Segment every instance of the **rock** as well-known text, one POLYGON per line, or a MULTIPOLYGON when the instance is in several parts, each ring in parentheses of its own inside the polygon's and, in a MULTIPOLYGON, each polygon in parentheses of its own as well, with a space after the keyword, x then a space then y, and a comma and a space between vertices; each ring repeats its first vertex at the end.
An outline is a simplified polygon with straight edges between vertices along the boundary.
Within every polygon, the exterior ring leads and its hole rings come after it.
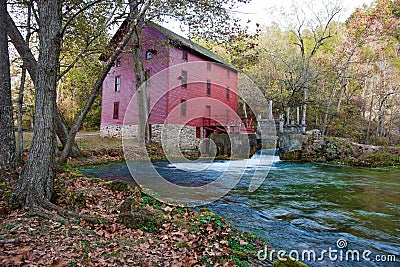
POLYGON ((340 152, 342 151, 338 151, 338 147, 336 142, 332 140, 331 140, 327 142, 325 148, 324 155, 327 161, 332 161, 339 158, 340 152))
POLYGON ((303 159, 302 155, 302 151, 301 150, 298 150, 294 151, 284 153, 281 153, 279 150, 279 156, 281 160, 286 161, 291 161, 295 162, 298 161, 302 161, 303 159))
POLYGON ((136 229, 143 227, 147 227, 151 225, 158 228, 161 224, 161 220, 154 214, 146 209, 141 208, 134 211, 121 213, 117 218, 117 222, 122 224, 129 228, 136 229))
POLYGON ((307 141, 308 137, 304 135, 298 134, 286 134, 288 135, 284 135, 279 138, 279 152, 282 153, 286 153, 298 150, 302 150, 303 144, 303 143, 307 141))
POLYGON ((116 180, 107 184, 110 189, 110 190, 120 192, 124 192, 128 191, 129 185, 125 182, 120 180, 116 180))
POLYGON ((321 133, 319 129, 314 129, 309 131, 308 132, 307 130, 306 135, 310 135, 319 136, 321 133))
POLYGON ((326 137, 315 135, 300 135, 288 134, 280 137, 279 142, 279 155, 281 160, 292 161, 321 162, 337 162, 343 164, 355 166, 375 167, 386 166, 395 166, 400 165, 400 148, 392 147, 382 147, 359 144, 344 138, 326 137))
POLYGON ((136 209, 136 205, 137 207, 139 203, 137 201, 134 197, 131 196, 126 199, 126 200, 121 203, 117 210, 121 212, 122 213, 129 212, 136 209))
POLYGON ((246 260, 248 259, 248 255, 246 253, 239 251, 234 251, 234 255, 239 259, 242 260, 246 260))
POLYGON ((272 266, 273 267, 307 267, 307 265, 298 261, 294 260, 289 257, 286 257, 285 260, 279 260, 275 262, 272 266))
POLYGON ((161 225, 161 219, 157 214, 139 206, 139 204, 134 197, 128 197, 125 201, 123 201, 117 210, 121 212, 117 219, 117 222, 122 224, 130 228, 137 229, 143 227, 147 227, 151 226, 157 228, 161 225))

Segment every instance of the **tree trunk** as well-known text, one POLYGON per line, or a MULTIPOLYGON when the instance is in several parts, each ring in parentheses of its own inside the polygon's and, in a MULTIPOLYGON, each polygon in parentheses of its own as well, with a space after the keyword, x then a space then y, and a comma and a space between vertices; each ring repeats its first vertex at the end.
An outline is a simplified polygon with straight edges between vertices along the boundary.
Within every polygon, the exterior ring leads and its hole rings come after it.
POLYGON ((369 116, 367 129, 366 134, 365 144, 368 144, 370 136, 370 132, 372 117, 372 112, 374 99, 375 91, 374 76, 372 79, 371 92, 370 110, 369 108, 370 113, 369 116))
POLYGON ((342 75, 341 81, 340 94, 339 92, 338 102, 336 110, 337 114, 341 113, 340 112, 341 107, 341 103, 343 96, 343 95, 345 92, 345 91, 347 84, 347 78, 343 76, 342 75))
MULTIPOLYGON (((113 52, 107 62, 104 66, 98 78, 93 86, 93 88, 89 97, 77 118, 74 122, 69 133, 66 137, 65 141, 65 145, 61 154, 59 158, 58 164, 61 165, 65 164, 69 155, 70 155, 70 150, 73 149, 73 144, 77 133, 87 115, 91 108, 96 98, 101 92, 103 82, 113 65, 115 61, 122 51, 126 46, 131 39, 132 35, 135 30, 137 25, 133 23, 131 23, 126 34, 115 50, 113 52)), ((135 21, 132 17, 131 21, 135 21)))
MULTIPOLYGON (((67 146, 70 147, 69 152, 69 153, 66 157, 70 156, 73 157, 77 157, 82 154, 75 140, 76 133, 74 136, 74 139, 70 141, 70 144, 68 144, 68 139, 70 131, 70 129, 67 125, 67 123, 64 117, 56 105, 55 116, 55 130, 57 135, 59 139, 62 144, 64 150, 67 146)), ((78 131, 80 127, 79 126, 77 131, 78 131)))
POLYGON ((386 123, 385 119, 387 114, 387 106, 386 103, 383 107, 383 108, 380 126, 381 129, 380 130, 379 136, 382 137, 383 137, 387 134, 385 134, 386 123))
POLYGON ((14 167, 15 163, 15 137, 14 132, 13 109, 11 98, 11 88, 10 67, 8 46, 8 42, 6 21, 7 7, 6 0, 0 0, 0 170, 6 170, 14 167))
MULTIPOLYGON (((17 156, 17 160, 21 165, 23 162, 23 152, 24 148, 23 143, 23 107, 24 93, 27 69, 23 63, 21 77, 19 94, 18 95, 17 105, 18 113, 17 118, 18 130, 18 143, 17 156)), ((28 3, 27 21, 26 30, 26 36, 25 40, 27 45, 29 46, 29 44, 31 33, 31 17, 32 3, 30 0, 28 3)))
POLYGON ((304 90, 304 103, 302 109, 302 134, 305 134, 306 132, 306 124, 307 110, 308 94, 308 90, 306 87, 304 90))
POLYGON ((323 123, 322 130, 321 129, 322 136, 325 136, 326 132, 327 124, 330 111, 330 107, 336 90, 337 79, 336 77, 334 83, 332 86, 330 96, 328 100, 327 106, 325 111, 323 123))
POLYGON ((23 106, 24 92, 26 76, 26 68, 22 65, 22 70, 20 84, 20 88, 18 96, 17 105, 17 113, 18 111, 17 118, 17 126, 18 140, 18 144, 16 156, 18 164, 22 164, 23 162, 23 152, 24 148, 23 143, 23 127, 22 123, 23 117, 23 106))
POLYGON ((56 93, 57 77, 59 73, 59 60, 61 44, 61 25, 62 17, 60 0, 51 0, 53 1, 38 0, 40 46, 35 85, 35 114, 34 135, 28 160, 14 188, 12 196, 13 202, 30 208, 35 211, 40 208, 44 208, 49 205, 53 190, 54 177, 56 172, 55 155, 56 150, 55 123, 54 115, 56 112, 56 93))
MULTIPOLYGON (((22 36, 14 22, 8 13, 6 18, 7 24, 8 34, 14 46, 23 60, 23 64, 27 69, 34 84, 36 84, 37 70, 37 62, 32 53, 27 43, 22 36)), ((56 132, 59 139, 63 146, 65 148, 68 137, 69 129, 65 120, 58 108, 56 107, 57 112, 55 113, 56 121, 56 132)), ((73 142, 70 156, 76 157, 81 154, 79 148, 74 140, 73 142)))
POLYGON ((141 29, 139 25, 133 33, 133 39, 134 43, 133 47, 134 69, 136 80, 136 92, 138 111, 138 116, 139 136, 140 140, 144 140, 146 144, 149 142, 149 135, 148 112, 148 107, 147 92, 145 84, 145 75, 143 63, 143 57, 142 48, 140 42, 141 29))
POLYGON ((390 111, 390 116, 389 120, 388 129, 387 133, 388 139, 389 144, 392 144, 392 131, 391 133, 393 126, 393 122, 394 118, 393 113, 393 107, 390 111))

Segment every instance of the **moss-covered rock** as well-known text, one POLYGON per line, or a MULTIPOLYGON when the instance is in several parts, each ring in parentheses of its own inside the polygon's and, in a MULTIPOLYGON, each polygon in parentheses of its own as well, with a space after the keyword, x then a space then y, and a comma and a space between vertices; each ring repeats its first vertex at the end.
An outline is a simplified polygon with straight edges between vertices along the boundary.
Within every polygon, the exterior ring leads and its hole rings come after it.
POLYGON ((122 224, 129 228, 136 229, 152 227, 153 228, 157 228, 162 225, 161 224, 161 219, 153 213, 145 209, 141 208, 140 208, 135 211, 121 213, 118 217, 117 222, 122 224))
POLYGON ((107 187, 108 186, 110 190, 118 192, 127 192, 129 188, 129 185, 125 182, 120 180, 117 180, 107 183, 107 187))
POLYGON ((281 160, 288 161, 321 162, 337 163, 346 165, 366 167, 377 167, 400 166, 400 149, 391 147, 382 147, 359 144, 353 142, 347 139, 342 138, 328 137, 323 138, 319 136, 302 136, 289 135, 280 138, 280 144, 283 148, 280 147, 279 153, 281 160), (296 142, 302 140, 301 150, 296 142), (293 144, 296 144, 294 151, 293 149, 293 144))
POLYGON ((298 261, 294 260, 289 257, 286 257, 285 260, 279 260, 274 263, 272 267, 307 267, 307 265, 298 261))
POLYGON ((125 201, 124 200, 118 208, 120 214, 117 219, 117 222, 122 224, 130 228, 136 229, 143 228, 157 228, 161 226, 162 220, 159 214, 148 210, 144 208, 140 207, 139 202, 133 197, 128 197, 125 201))
POLYGON ((286 161, 300 161, 304 160, 302 156, 302 151, 300 150, 294 150, 296 151, 292 151, 285 153, 279 153, 280 159, 286 161))
POLYGON ((131 196, 121 203, 122 204, 118 207, 118 211, 122 213, 130 212, 131 211, 136 209, 136 205, 137 207, 139 204, 139 202, 133 197, 131 196))

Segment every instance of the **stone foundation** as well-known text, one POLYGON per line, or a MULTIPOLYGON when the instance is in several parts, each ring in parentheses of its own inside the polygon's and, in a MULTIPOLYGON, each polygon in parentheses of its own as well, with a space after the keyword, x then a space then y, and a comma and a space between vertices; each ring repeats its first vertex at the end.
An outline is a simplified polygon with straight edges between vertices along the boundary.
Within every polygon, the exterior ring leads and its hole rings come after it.
POLYGON ((121 126, 100 126, 100 136, 103 137, 117 138, 121 138, 122 137, 121 126))
POLYGON ((114 126, 100 126, 100 135, 101 137, 118 138, 122 138, 122 131, 124 131, 124 136, 134 137, 138 136, 138 126, 136 125, 124 125, 122 126, 116 125, 114 126))
MULTIPOLYGON (((217 156, 225 157, 224 156, 235 158, 250 158, 261 148, 259 143, 255 134, 242 134, 238 133, 224 134, 218 133, 220 134, 211 134, 210 139, 215 143, 217 150, 217 156), (234 145, 232 149, 232 144, 234 145), (232 156, 232 152, 234 153, 232 156)), ((210 153, 208 152, 214 153, 209 150, 206 145, 206 149, 205 153, 210 153)))
POLYGON ((162 145, 164 149, 175 149, 177 153, 177 150, 185 152, 198 149, 201 139, 196 137, 196 127, 190 126, 179 125, 171 124, 159 124, 157 125, 152 125, 152 136, 151 140, 158 143, 162 145))
MULTIPOLYGON (((155 124, 151 126, 151 141, 155 142, 160 144, 168 149, 173 149, 171 148, 176 147, 183 151, 197 150, 199 146, 201 139, 196 137, 196 127, 171 124, 155 124)), ((100 126, 100 135, 103 137, 118 138, 122 138, 122 131, 124 131, 124 136, 134 137, 138 136, 138 125, 126 125, 122 126, 100 126)))

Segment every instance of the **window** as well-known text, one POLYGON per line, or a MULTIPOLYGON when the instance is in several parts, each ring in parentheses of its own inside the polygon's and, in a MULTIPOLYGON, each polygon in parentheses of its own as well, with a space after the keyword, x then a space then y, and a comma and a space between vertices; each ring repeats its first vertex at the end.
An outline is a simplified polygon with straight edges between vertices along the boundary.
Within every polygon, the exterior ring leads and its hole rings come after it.
POLYGON ((211 94, 211 83, 208 79, 207 82, 207 92, 206 90, 208 96, 209 95, 211 94))
POLYGON ((201 138, 201 127, 196 127, 196 138, 201 138))
POLYGON ((116 76, 115 79, 115 91, 118 92, 120 91, 121 80, 121 76, 116 76))
POLYGON ((147 59, 151 59, 153 54, 154 53, 150 50, 147 50, 146 53, 145 58, 147 59))
POLYGON ((230 78, 230 72, 231 71, 227 70, 227 78, 230 78))
POLYGON ((113 119, 118 119, 119 117, 119 102, 114 102, 113 117, 113 119))
POLYGON ((182 88, 187 88, 187 71, 182 71, 182 76, 181 74, 182 78, 182 88))
POLYGON ((187 108, 186 104, 186 100, 181 100, 181 116, 186 116, 186 108, 187 108))
POLYGON ((121 59, 120 58, 116 60, 116 67, 121 67, 122 63, 121 59))
POLYGON ((146 70, 145 73, 146 86, 149 86, 150 84, 150 77, 151 75, 150 70, 146 70))
POLYGON ((226 89, 226 100, 229 100, 230 98, 230 90, 228 86, 226 89))
POLYGON ((187 51, 183 51, 182 55, 182 59, 184 60, 188 60, 188 55, 187 51))
POLYGON ((211 114, 211 106, 207 105, 205 111, 205 115, 206 123, 209 124, 210 124, 211 114))
POLYGON ((211 64, 209 61, 207 64, 207 70, 211 71, 211 64))

